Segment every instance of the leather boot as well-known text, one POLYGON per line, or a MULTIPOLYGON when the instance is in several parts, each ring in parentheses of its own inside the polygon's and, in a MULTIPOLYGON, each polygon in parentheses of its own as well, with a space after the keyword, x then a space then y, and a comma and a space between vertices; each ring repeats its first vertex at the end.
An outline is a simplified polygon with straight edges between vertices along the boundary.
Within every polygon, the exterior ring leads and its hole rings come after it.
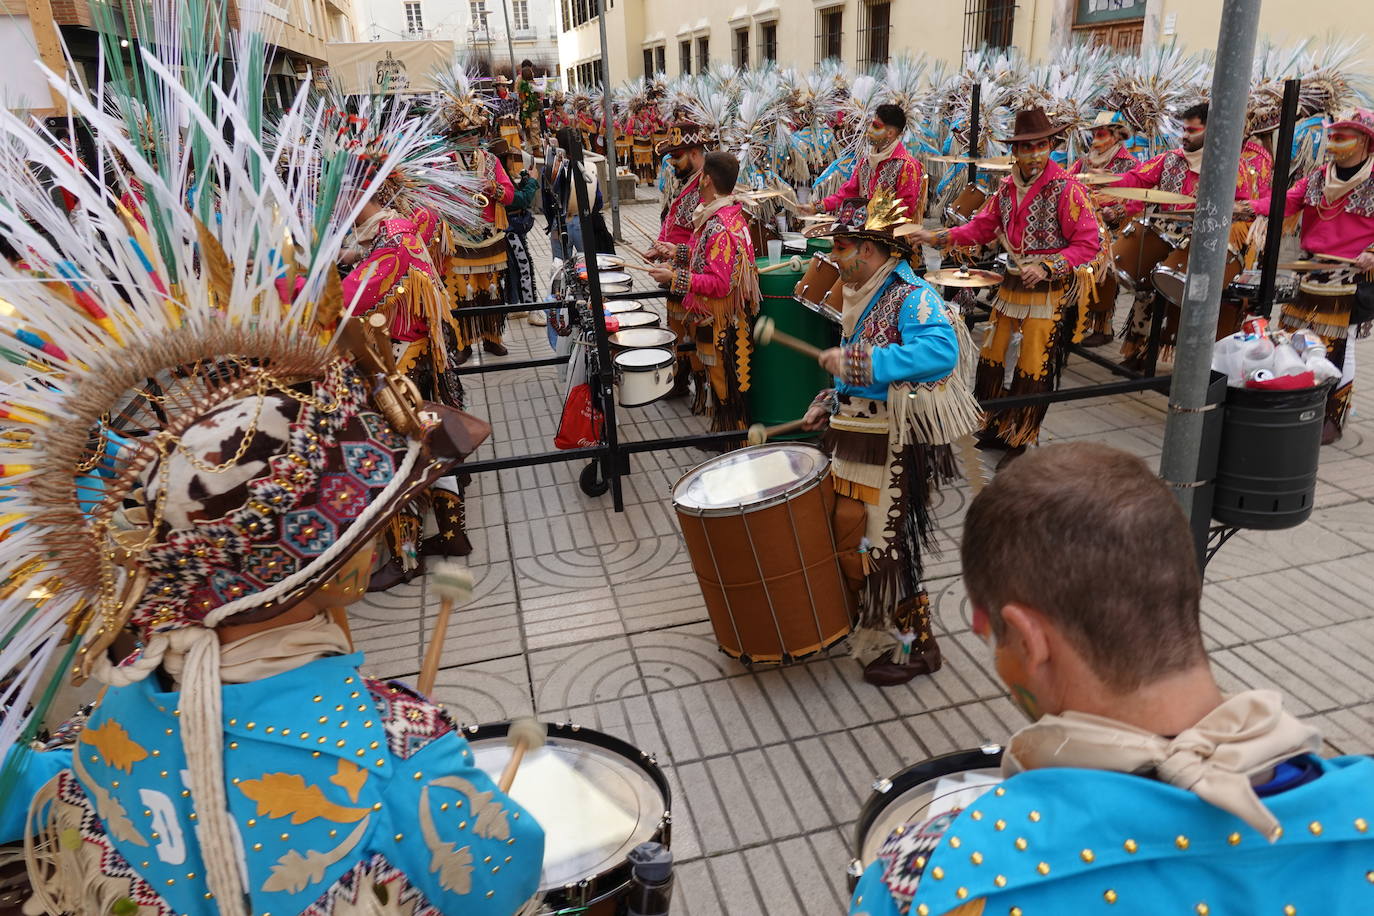
POLYGON ((885 652, 866 665, 864 669, 863 679, 868 683, 883 687, 901 685, 921 675, 931 674, 942 668, 942 658, 939 648, 932 641, 931 648, 922 653, 913 652, 906 664, 895 663, 893 656, 895 649, 885 652))

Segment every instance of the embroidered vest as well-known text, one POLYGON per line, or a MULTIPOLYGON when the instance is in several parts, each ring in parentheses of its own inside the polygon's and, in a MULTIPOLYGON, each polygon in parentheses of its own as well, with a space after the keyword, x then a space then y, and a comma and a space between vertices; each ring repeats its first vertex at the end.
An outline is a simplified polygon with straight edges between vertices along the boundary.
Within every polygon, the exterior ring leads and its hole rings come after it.
POLYGON ((1156 188, 1160 190, 1175 193, 1184 193, 1186 178, 1189 173, 1188 162, 1183 156, 1170 153, 1166 153, 1161 171, 1161 176, 1156 188))
MULTIPOLYGON (((1067 247, 1069 243, 1061 225, 1058 208, 1060 198, 1066 191, 1069 179, 1062 177, 1049 180, 1035 195, 1026 212, 1026 225, 1021 237, 1020 249, 1021 253, 1035 251, 1057 251, 1067 247)), ((998 190, 997 201, 1003 231, 1009 235, 1013 212, 1012 190, 1013 183, 1011 178, 1007 178, 998 190)))
MULTIPOLYGON (((1342 210, 1353 215, 1363 217, 1374 217, 1374 175, 1344 196, 1342 210)), ((1324 189, 1327 179, 1328 168, 1322 167, 1313 172, 1309 178, 1303 204, 1316 208, 1329 209, 1331 205, 1327 204, 1324 195, 1324 189)))
POLYGON ((899 322, 900 310, 908 295, 917 290, 916 286, 901 279, 895 273, 879 294, 876 301, 856 330, 856 339, 876 348, 890 346, 899 346, 903 343, 899 322))
POLYGON ((880 189, 896 194, 904 162, 901 158, 890 158, 880 163, 876 170, 866 156, 859 165, 859 179, 858 184, 861 192, 871 197, 880 189))

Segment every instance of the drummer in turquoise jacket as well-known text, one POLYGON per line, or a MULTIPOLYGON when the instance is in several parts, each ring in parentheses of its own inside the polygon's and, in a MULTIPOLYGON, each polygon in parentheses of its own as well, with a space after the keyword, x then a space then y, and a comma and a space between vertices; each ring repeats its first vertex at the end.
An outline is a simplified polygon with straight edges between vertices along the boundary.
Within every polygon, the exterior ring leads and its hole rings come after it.
POLYGON ((1367 757, 1321 758, 1318 730, 1285 711, 1278 693, 1264 689, 1223 695, 1211 673, 1202 640, 1199 608, 1201 585, 1188 526, 1170 489, 1139 459, 1096 443, 1071 443, 1037 449, 1006 469, 975 499, 966 516, 962 557, 974 631, 995 646, 997 672, 1032 723, 1013 735, 1003 755, 1003 783, 960 810, 927 809, 888 839, 857 884, 850 912, 855 916, 1014 914, 1018 916, 1105 913, 1185 913, 1203 916, 1374 912, 1374 761, 1367 757))
POLYGON ((942 661, 930 624, 928 599, 921 583, 921 550, 932 534, 927 508, 934 489, 957 474, 949 444, 977 427, 981 417, 968 385, 970 347, 963 326, 933 287, 915 275, 907 260, 911 250, 895 230, 909 222, 905 206, 882 189, 871 198, 846 200, 825 233, 832 236, 843 296, 841 346, 822 352, 819 363, 836 378, 836 386, 819 394, 805 417, 807 429, 823 429, 836 491, 836 532, 862 531, 856 543, 841 545, 843 565, 858 597, 859 625, 895 633, 897 646, 867 663, 864 679, 886 687, 938 669, 942 661))

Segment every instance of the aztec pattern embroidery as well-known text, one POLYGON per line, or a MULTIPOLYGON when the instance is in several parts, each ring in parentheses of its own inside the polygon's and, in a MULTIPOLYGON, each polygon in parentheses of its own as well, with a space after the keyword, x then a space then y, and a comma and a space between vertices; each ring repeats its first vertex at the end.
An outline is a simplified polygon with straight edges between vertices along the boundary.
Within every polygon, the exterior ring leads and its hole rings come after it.
MULTIPOLYGON (((1057 178, 1047 182, 1035 195, 1026 211, 1026 221, 1019 248, 1022 253, 1059 250, 1067 247, 1069 243, 1063 232, 1058 211, 1060 198, 1065 192, 1069 180, 1065 178, 1057 178)), ((1007 230, 1011 226, 1012 214, 1012 183, 1009 178, 1000 188, 997 199, 1002 226, 1007 230)))
POLYGON ((1157 186, 1159 190, 1175 193, 1185 193, 1186 178, 1189 173, 1188 161, 1183 156, 1172 153, 1166 153, 1163 157, 1163 161, 1160 172, 1160 178, 1157 186))
POLYGON ((365 678, 365 683, 375 703, 387 737, 388 748, 393 755, 402 760, 408 759, 432 742, 457 729, 456 725, 442 707, 429 702, 417 693, 399 683, 365 678))
POLYGON ((686 192, 674 202, 671 220, 674 225, 690 230, 692 226, 692 214, 700 204, 699 179, 690 190, 686 192))
MULTIPOLYGON (((1374 216, 1374 178, 1372 176, 1345 196, 1343 210, 1349 214, 1362 217, 1374 216)), ((1304 199, 1304 204, 1315 208, 1325 206, 1324 189, 1327 178, 1327 168, 1323 167, 1315 171, 1309 179, 1304 199)))
POLYGON ((900 280, 889 283, 881 293, 859 329, 858 338, 874 347, 899 346, 902 342, 899 321, 900 310, 907 297, 916 287, 900 280))
POLYGON ((369 903, 360 895, 367 894, 381 900, 378 888, 385 888, 389 902, 387 911, 408 916, 442 916, 441 912, 429 902, 419 890, 413 887, 405 874, 391 865, 382 854, 374 854, 370 860, 360 862, 342 876, 312 904, 301 912, 300 916, 331 916, 345 906, 360 906, 369 903))
POLYGON ((894 832, 881 847, 877 857, 884 865, 883 880, 904 913, 913 900, 929 859, 960 812, 956 810, 935 816, 914 829, 909 825, 894 832))

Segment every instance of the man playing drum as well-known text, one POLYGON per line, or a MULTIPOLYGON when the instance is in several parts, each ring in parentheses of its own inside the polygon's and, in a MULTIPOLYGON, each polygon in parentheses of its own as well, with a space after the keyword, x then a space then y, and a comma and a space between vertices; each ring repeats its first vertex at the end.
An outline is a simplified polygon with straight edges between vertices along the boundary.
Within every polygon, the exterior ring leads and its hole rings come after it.
MULTIPOLYGON (((1330 360, 1342 368, 1341 381, 1329 397, 1322 443, 1329 444, 1339 439, 1352 396, 1355 360, 1349 329, 1355 325, 1359 336, 1367 336, 1374 313, 1374 284, 1368 279, 1374 272, 1374 144, 1374 111, 1355 110, 1328 127, 1326 150, 1332 159, 1296 183, 1287 193, 1286 214, 1301 218, 1300 242, 1303 250, 1316 256, 1331 255, 1353 261, 1351 266, 1339 271, 1312 273, 1301 281, 1297 301, 1282 305, 1281 324, 1288 329, 1312 329, 1324 338, 1330 360)), ((1254 212, 1268 215, 1269 198, 1254 200, 1254 212)))
MULTIPOLYGON (((1180 116, 1183 126, 1182 146, 1154 157, 1121 177, 1113 186, 1120 188, 1151 188, 1191 196, 1196 194, 1204 150, 1208 112, 1208 103, 1200 103, 1185 110, 1180 116)), ((1137 289, 1122 349, 1123 356, 1137 360, 1142 358, 1150 328, 1156 296, 1151 288, 1137 289)), ((1103 209, 1103 217, 1110 223, 1138 217, 1144 212, 1145 203, 1137 201, 1112 202, 1108 199, 1103 209)), ((1246 159, 1242 158, 1238 166, 1235 195, 1236 201, 1245 202, 1251 198, 1258 180, 1248 167, 1246 159)), ((1233 247, 1239 252, 1249 233, 1249 222, 1242 219, 1232 224, 1233 247)), ((1163 212, 1193 209, 1193 204, 1155 204, 1163 212)), ((1146 277, 1153 263, 1141 266, 1146 277)))
MULTIPOLYGON (((1043 109, 1035 108, 1017 112, 1014 135, 1003 140, 1011 145, 1015 162, 1011 175, 1004 179, 983 209, 963 227, 917 232, 917 240, 943 248, 983 244, 999 239, 1011 259, 1009 273, 1001 285, 991 315, 991 324, 979 356, 975 392, 980 401, 1000 396, 1052 391, 1057 384, 1067 335, 1081 340, 1079 308, 1086 306, 1094 278, 1089 266, 1102 257, 1103 247, 1095 210, 1085 188, 1050 158, 1050 152, 1067 126, 1051 124, 1043 109), (1007 352, 1017 331, 1021 334, 1020 352, 1009 390, 1005 383, 1007 352)), ((1036 442, 1048 406, 1031 406, 990 413, 981 445, 1008 449, 998 469, 1024 452, 1026 446, 1036 442)))
POLYGON ((711 398, 702 390, 697 399, 711 414, 713 432, 745 428, 748 411, 744 396, 749 387, 751 354, 750 319, 757 311, 760 299, 757 271, 745 213, 734 192, 739 170, 738 160, 730 154, 718 151, 705 154, 698 184, 700 204, 692 211, 692 244, 677 244, 672 267, 651 268, 650 275, 683 302, 688 326, 695 329, 697 348, 692 367, 709 377, 711 398))
POLYGON ((899 105, 884 104, 877 107, 875 116, 866 129, 867 154, 836 193, 823 199, 819 205, 802 205, 798 211, 804 214, 814 214, 820 211, 835 212, 838 207, 855 198, 871 199, 882 189, 905 206, 910 219, 920 219, 924 210, 924 167, 908 151, 902 141, 907 125, 907 116, 899 105))
POLYGON ((929 811, 892 834, 858 882, 850 912, 858 916, 1084 913, 1121 912, 1275 914, 1365 912, 1371 899, 1370 864, 1374 859, 1374 762, 1366 757, 1321 758, 1318 729, 1292 716, 1272 689, 1223 694, 1209 667, 1200 622, 1201 578, 1187 521, 1170 490, 1141 459, 1095 443, 1068 443, 1041 448, 998 476, 973 502, 966 517, 961 554, 974 631, 994 647, 997 672, 1031 722, 1010 738, 1002 757, 1003 784, 946 812, 929 811))
MULTIPOLYGON (((669 261, 675 257, 678 245, 691 245, 694 214, 700 202, 700 186, 707 145, 714 142, 707 129, 691 122, 678 122, 669 130, 668 139, 655 150, 658 156, 667 156, 681 189, 670 203, 662 221, 660 232, 648 255, 651 261, 669 261)), ((688 392, 690 380, 690 360, 682 345, 691 341, 687 328, 687 318, 682 299, 670 293, 667 299, 667 319, 669 328, 678 336, 679 346, 678 360, 674 382, 669 398, 681 397, 688 392)), ((696 379, 697 389, 703 400, 706 383, 705 372, 699 372, 696 379)))
POLYGON ((837 496, 835 514, 837 538, 857 526, 846 520, 866 518, 857 557, 849 555, 845 573, 854 585, 861 585, 860 626, 895 630, 900 643, 865 666, 864 680, 887 687, 939 669, 942 660, 931 626, 928 597, 921 583, 921 552, 932 533, 928 511, 932 490, 957 474, 948 444, 976 428, 982 418, 959 368, 961 321, 955 320, 937 291, 911 271, 907 242, 894 237, 894 229, 907 221, 906 208, 881 189, 872 200, 854 199, 842 206, 830 231, 843 291, 841 347, 822 351, 819 363, 835 377, 835 388, 821 392, 805 414, 805 429, 824 429, 837 496))

